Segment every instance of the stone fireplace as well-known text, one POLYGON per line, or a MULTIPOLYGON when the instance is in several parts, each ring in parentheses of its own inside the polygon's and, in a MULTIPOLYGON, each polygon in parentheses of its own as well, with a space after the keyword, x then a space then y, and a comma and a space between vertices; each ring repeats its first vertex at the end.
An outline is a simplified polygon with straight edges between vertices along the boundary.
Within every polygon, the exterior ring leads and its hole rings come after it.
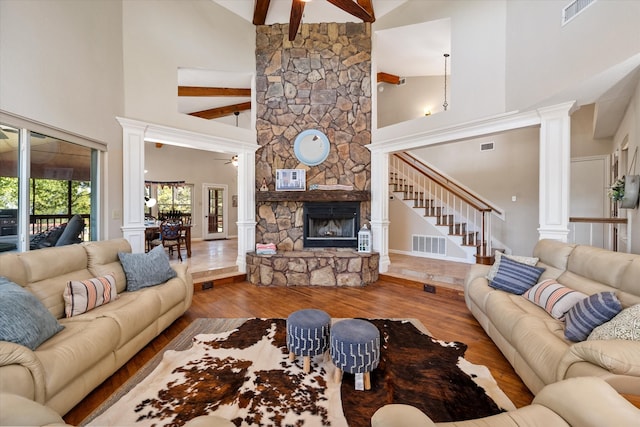
POLYGON ((256 242, 276 244, 280 260, 257 256, 247 260, 248 274, 252 282, 266 284, 318 284, 320 274, 327 283, 363 284, 377 279, 377 254, 364 255, 356 253, 357 233, 361 225, 370 222, 371 155, 366 147, 371 141, 371 26, 365 23, 323 23, 319 24, 302 24, 295 41, 288 41, 288 25, 256 26, 256 82, 257 140, 260 147, 256 153, 256 242), (318 165, 307 166, 299 162, 294 152, 294 140, 299 133, 310 128, 320 130, 327 136, 330 146, 328 158, 318 165), (305 203, 320 202, 338 206, 348 202, 357 207, 348 224, 341 219, 338 224, 324 223, 324 236, 305 237, 305 231, 319 232, 323 224, 305 222, 305 203), (305 169, 307 187, 338 185, 340 190, 275 191, 276 169, 305 169), (330 239, 338 228, 351 234, 330 239), (327 266, 332 270, 333 279, 328 279, 327 266), (264 184, 268 191, 259 191, 264 184))
POLYGON ((329 202, 305 202, 303 210, 303 243, 305 248, 318 247, 333 247, 356 248, 359 228, 360 207, 358 202, 331 203, 329 202))

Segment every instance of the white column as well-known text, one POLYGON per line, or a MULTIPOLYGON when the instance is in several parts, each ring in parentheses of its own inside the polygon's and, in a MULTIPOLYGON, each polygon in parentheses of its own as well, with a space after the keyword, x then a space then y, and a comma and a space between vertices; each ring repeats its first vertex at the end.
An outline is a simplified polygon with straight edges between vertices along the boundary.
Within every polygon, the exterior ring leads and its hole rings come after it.
POLYGON ((118 119, 123 129, 123 223, 122 227, 123 237, 128 240, 134 253, 144 252, 145 248, 144 203, 144 134, 147 127, 129 123, 124 119, 118 119))
POLYGON ((238 155, 238 217, 237 225, 238 229, 238 254, 236 262, 241 273, 246 273, 246 253, 255 250, 255 228, 256 224, 255 201, 255 152, 240 152, 238 155))
POLYGON ((560 240, 566 242, 569 234, 570 174, 570 114, 575 102, 570 102, 538 110, 541 119, 540 138, 539 199, 539 238, 560 240))
POLYGON ((373 151, 371 154, 371 219, 372 241, 373 251, 380 253, 379 272, 383 273, 387 271, 390 264, 389 253, 389 214, 388 210, 389 188, 389 154, 385 152, 373 151))

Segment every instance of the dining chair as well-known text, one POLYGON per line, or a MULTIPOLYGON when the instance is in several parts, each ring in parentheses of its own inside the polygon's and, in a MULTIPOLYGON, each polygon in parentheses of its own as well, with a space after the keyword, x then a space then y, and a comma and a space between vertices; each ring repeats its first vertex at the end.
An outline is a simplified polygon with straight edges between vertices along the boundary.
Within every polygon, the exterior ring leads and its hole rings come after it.
POLYGON ((160 238, 152 241, 152 246, 162 246, 169 249, 169 254, 173 254, 173 248, 177 248, 178 257, 180 261, 182 261, 181 252, 181 238, 182 222, 179 220, 165 220, 160 225, 160 238))

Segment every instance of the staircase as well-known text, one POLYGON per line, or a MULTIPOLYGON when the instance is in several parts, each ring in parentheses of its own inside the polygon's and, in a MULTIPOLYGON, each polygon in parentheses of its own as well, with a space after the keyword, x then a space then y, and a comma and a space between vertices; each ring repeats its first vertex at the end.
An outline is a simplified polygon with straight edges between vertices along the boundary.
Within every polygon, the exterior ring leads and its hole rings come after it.
POLYGON ((438 232, 424 235, 414 233, 412 237, 412 250, 419 252, 424 252, 426 256, 430 256, 470 263, 491 264, 493 260, 491 245, 491 219, 494 214, 503 214, 486 201, 454 182, 449 178, 407 153, 394 153, 390 159, 390 175, 389 179, 390 191, 403 200, 405 204, 418 212, 431 226, 424 229, 434 229, 438 232), (459 250, 454 250, 447 245, 453 245, 459 250), (457 253, 453 257, 450 253, 457 253), (421 251, 424 247, 428 250, 421 251))

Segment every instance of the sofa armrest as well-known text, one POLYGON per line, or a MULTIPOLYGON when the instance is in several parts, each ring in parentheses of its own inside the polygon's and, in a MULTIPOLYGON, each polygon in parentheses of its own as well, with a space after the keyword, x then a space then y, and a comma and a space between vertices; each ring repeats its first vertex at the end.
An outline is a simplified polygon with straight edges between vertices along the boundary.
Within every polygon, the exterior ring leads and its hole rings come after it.
POLYGON ((185 311, 191 306, 194 289, 192 275, 189 273, 187 264, 176 264, 171 266, 177 272, 177 277, 182 280, 186 287, 187 296, 185 300, 185 305, 184 309, 185 311))
POLYGON ((436 425, 428 416, 418 409, 412 406, 404 404, 387 404, 377 410, 373 415, 371 419, 371 427, 431 427, 436 425))
POLYGON ((0 425, 5 426, 68 426, 59 414, 50 408, 21 396, 5 393, 0 393, 0 425))
POLYGON ((565 378, 566 373, 572 364, 585 361, 598 366, 614 374, 635 376, 640 377, 640 342, 627 340, 588 340, 571 345, 559 364, 557 372, 558 379, 565 378))
MULTIPOLYGON (((16 365, 20 365, 29 371, 33 380, 34 384, 35 402, 44 403, 45 399, 45 384, 44 369, 38 358, 35 355, 35 353, 25 346, 5 341, 0 341, 0 370, 3 366, 16 365)), ((10 381, 10 378, 4 378, 3 381, 10 381)))
POLYGON ((478 278, 486 278, 487 275, 490 269, 490 266, 481 264, 473 264, 468 271, 465 278, 464 283, 465 289, 467 289, 468 285, 474 280, 478 278))
POLYGON ((533 403, 547 407, 563 418, 571 426, 597 427, 609 425, 614 426, 635 426, 640 418, 640 410, 625 399, 612 387, 601 378, 593 377, 578 377, 565 380, 545 386, 534 398, 533 403))

